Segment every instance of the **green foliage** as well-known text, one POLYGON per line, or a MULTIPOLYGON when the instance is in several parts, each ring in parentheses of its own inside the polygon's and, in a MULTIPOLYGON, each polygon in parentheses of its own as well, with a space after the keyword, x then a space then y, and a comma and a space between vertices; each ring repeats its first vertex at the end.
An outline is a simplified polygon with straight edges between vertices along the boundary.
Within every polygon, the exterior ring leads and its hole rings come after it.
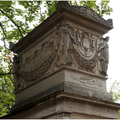
POLYGON ((54 12, 55 12, 57 7, 58 1, 46 1, 46 3, 45 8, 46 6, 48 11, 47 14, 49 16, 54 12))
POLYGON ((120 110, 118 110, 119 116, 119 120, 120 118, 120 110))
MULTIPOLYGON (((0 1, 0 117, 5 115, 9 113, 10 108, 14 105, 15 98, 14 91, 14 85, 12 71, 12 65, 13 59, 12 59, 14 55, 9 49, 9 44, 7 43, 11 42, 11 41, 16 43, 17 42, 22 38, 24 37, 39 24, 45 19, 49 16, 54 12, 55 12, 57 7, 58 1, 45 1, 47 2, 39 1, 0 1), (41 9, 43 8, 44 5, 45 10, 41 9)), ((96 2, 97 1, 88 1, 84 0, 86 1, 80 1, 79 3, 75 1, 70 1, 68 2, 72 5, 78 5, 87 6, 91 8, 96 11, 96 12, 102 16, 105 15, 103 14, 109 15, 112 10, 108 4, 110 2, 104 1, 103 2, 102 0, 101 5, 97 5, 96 2)))
POLYGON ((110 89, 110 92, 113 97, 113 101, 119 101, 120 99, 120 83, 115 80, 112 85, 110 89))
MULTIPOLYGON (((99 4, 95 3, 98 1, 92 1, 84 0, 79 2, 73 1, 69 1, 70 6, 71 5, 82 6, 87 6, 94 10, 95 11, 101 16, 103 17, 103 15, 110 15, 111 12, 113 12, 112 8, 108 5, 110 1, 101 1, 101 3, 99 4)), ((46 1, 46 6, 44 6, 48 8, 48 9, 47 15, 49 16, 50 15, 54 12, 56 11, 56 6, 57 8, 58 1, 46 1)))
MULTIPOLYGON (((110 92, 113 97, 113 101, 118 102, 120 99, 120 81, 119 83, 116 79, 112 84, 110 88, 110 92)), ((120 110, 118 111, 119 115, 119 119, 120 117, 120 110)))
MULTIPOLYGON (((15 101, 14 88, 12 75, 6 75, 8 76, 2 75, 0 75, 0 117, 1 117, 9 113, 10 108, 14 105, 15 101)), ((1 72, 3 72, 2 70, 1 72)))
POLYGON ((86 1, 80 1, 80 5, 83 6, 87 6, 94 10, 96 12, 101 16, 103 17, 103 15, 110 15, 111 12, 113 12, 112 8, 108 5, 110 1, 101 1, 101 3, 100 4, 96 4, 97 1, 90 1, 84 0, 86 1))
POLYGON ((4 78, 4 76, 0 81, 1 81, 0 84, 0 104, 1 102, 0 107, 0 117, 7 114, 8 113, 10 108, 14 105, 15 97, 14 92, 13 94, 14 88, 13 84, 9 79, 9 77, 4 78))

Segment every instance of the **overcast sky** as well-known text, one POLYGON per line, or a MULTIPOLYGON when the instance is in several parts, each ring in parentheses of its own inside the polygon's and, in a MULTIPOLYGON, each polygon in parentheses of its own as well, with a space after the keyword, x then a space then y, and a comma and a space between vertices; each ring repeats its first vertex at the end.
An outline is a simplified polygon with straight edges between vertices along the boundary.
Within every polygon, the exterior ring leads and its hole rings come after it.
POLYGON ((110 5, 113 9, 113 11, 110 16, 104 16, 105 19, 112 18, 113 20, 113 26, 114 28, 106 34, 103 36, 110 36, 109 45, 109 51, 110 57, 109 61, 108 76, 109 79, 107 81, 107 87, 109 87, 112 82, 116 80, 119 81, 120 81, 120 37, 119 39, 120 31, 120 15, 119 17, 120 13, 120 0, 110 0, 110 5), (113 79, 110 79, 111 78, 113 79))

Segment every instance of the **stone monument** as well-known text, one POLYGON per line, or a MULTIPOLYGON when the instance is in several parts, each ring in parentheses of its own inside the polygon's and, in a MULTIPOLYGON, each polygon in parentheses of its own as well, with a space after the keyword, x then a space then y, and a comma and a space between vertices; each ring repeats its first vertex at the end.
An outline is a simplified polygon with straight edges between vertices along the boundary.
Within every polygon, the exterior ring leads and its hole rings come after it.
POLYGON ((109 48, 108 43, 109 37, 103 38, 103 35, 113 28, 112 21, 111 19, 107 20, 104 19, 94 11, 88 7, 78 6, 71 6, 66 2, 59 2, 58 6, 56 11, 42 23, 26 36, 17 43, 12 45, 11 48, 12 51, 17 54, 14 58, 14 63, 13 67, 15 86, 15 92, 16 96, 15 105, 12 109, 9 118, 41 118, 58 119, 62 118, 75 119, 75 118, 82 119, 107 118, 105 119, 119 118, 118 111, 120 109, 120 105, 112 101, 112 95, 108 93, 106 89, 107 71, 109 60, 109 48))

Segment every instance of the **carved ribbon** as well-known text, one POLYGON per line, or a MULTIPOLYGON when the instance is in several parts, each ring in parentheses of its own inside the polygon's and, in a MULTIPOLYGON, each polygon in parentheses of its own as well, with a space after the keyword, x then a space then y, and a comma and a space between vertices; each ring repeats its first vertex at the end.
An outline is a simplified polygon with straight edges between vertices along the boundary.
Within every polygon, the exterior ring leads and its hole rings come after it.
POLYGON ((92 77, 88 76, 82 76, 79 78, 73 75, 71 75, 71 79, 72 78, 75 80, 79 81, 80 83, 93 85, 97 85, 98 87, 102 87, 102 83, 98 82, 98 81, 93 79, 92 77))

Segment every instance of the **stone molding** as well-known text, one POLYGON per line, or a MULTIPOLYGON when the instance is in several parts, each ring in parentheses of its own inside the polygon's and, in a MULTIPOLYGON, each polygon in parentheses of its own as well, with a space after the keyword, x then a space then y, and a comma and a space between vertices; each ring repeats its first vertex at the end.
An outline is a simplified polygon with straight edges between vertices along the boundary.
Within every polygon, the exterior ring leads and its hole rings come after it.
POLYGON ((91 8, 82 6, 78 6, 70 5, 67 1, 63 2, 65 1, 61 1, 58 3, 57 10, 58 10, 63 7, 67 8, 68 9, 77 13, 79 13, 79 14, 94 20, 99 22, 108 26, 113 27, 113 24, 112 19, 105 20, 104 18, 103 18, 93 10, 91 8))
MULTIPOLYGON (((81 96, 77 95, 70 94, 68 93, 63 92, 58 94, 54 97, 54 98, 38 104, 34 107, 29 108, 29 109, 22 110, 22 112, 17 112, 17 114, 11 113, 12 114, 6 117, 9 118, 13 118, 11 119, 19 118, 26 119, 30 118, 35 119, 35 118, 44 119, 50 119, 48 118, 55 119, 66 119, 64 118, 71 119, 75 119, 74 113, 78 114, 79 116, 78 118, 80 119, 83 117, 81 116, 80 115, 85 115, 88 117, 93 118, 97 117, 96 118, 116 119, 120 118, 119 117, 118 112, 119 107, 120 109, 120 105, 117 103, 110 102, 99 99, 86 97, 81 96)), ((22 108, 24 109, 24 107, 22 108)), ((84 119, 86 119, 85 117, 84 119)))

